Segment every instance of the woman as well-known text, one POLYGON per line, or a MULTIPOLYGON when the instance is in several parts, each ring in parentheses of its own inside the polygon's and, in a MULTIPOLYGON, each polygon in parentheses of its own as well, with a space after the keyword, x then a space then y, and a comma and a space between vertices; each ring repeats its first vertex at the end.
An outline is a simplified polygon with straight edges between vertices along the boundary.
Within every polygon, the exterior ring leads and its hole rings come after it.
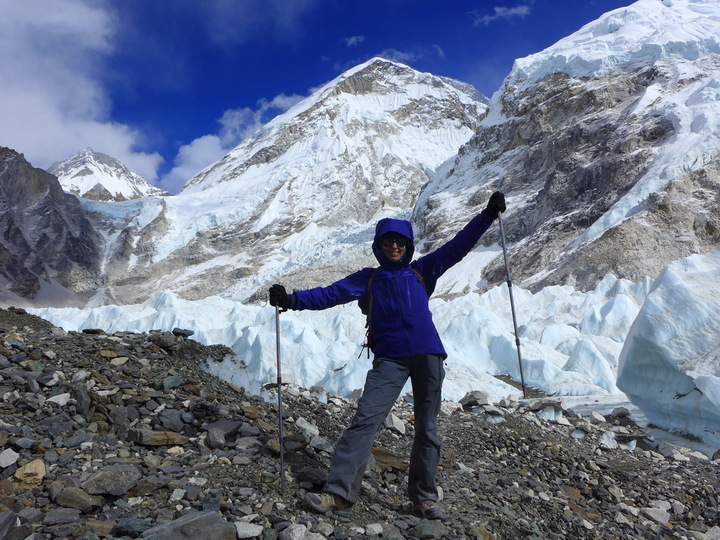
POLYGON ((380 267, 360 270, 331 285, 287 294, 283 286, 274 284, 269 291, 271 305, 294 310, 320 310, 360 299, 367 309, 374 360, 351 424, 338 441, 325 485, 320 493, 308 493, 304 500, 314 510, 323 513, 330 511, 347 511, 358 499, 363 475, 376 433, 389 413, 409 377, 412 384, 415 420, 415 435, 410 457, 408 495, 416 510, 424 517, 430 519, 444 519, 438 504, 436 473, 440 458, 440 443, 437 432, 437 420, 440 408, 446 353, 434 324, 429 307, 429 298, 440 276, 463 258, 472 249, 500 212, 506 211, 504 194, 496 192, 490 197, 487 207, 467 224, 452 240, 430 253, 413 262, 414 240, 412 227, 409 221, 386 218, 378 221, 372 248, 380 267))

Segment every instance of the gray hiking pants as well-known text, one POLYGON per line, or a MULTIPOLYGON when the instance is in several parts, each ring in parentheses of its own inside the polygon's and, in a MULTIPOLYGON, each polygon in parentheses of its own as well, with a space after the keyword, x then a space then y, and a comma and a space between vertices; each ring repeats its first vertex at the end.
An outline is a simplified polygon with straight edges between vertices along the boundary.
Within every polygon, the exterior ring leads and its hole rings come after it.
POLYGON ((416 502, 428 499, 437 500, 436 473, 440 458, 440 443, 437 433, 437 418, 440 410, 442 385, 445 374, 442 357, 438 355, 422 355, 397 359, 376 358, 367 376, 363 394, 359 401, 355 415, 350 425, 337 442, 334 455, 323 491, 339 495, 352 503, 357 502, 365 468, 371 452, 375 435, 389 413, 409 376, 411 380, 414 400, 415 434, 410 459, 408 482, 408 494, 411 501, 416 502))

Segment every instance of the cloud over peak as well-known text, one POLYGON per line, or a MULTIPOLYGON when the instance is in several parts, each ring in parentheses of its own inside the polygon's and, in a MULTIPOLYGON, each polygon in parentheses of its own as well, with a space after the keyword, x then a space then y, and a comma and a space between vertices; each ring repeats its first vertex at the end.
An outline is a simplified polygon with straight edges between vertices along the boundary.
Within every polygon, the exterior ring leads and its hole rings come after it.
POLYGON ((473 20, 473 26, 486 26, 498 20, 508 20, 529 15, 531 11, 530 5, 526 4, 520 4, 512 7, 494 6, 492 14, 482 14, 478 11, 474 11, 470 14, 473 20))

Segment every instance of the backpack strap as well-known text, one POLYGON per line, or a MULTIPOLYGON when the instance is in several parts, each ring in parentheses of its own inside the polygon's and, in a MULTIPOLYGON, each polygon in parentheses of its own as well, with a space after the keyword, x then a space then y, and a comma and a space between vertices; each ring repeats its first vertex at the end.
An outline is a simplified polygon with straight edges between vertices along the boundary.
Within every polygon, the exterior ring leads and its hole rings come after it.
POLYGON ((410 267, 415 273, 418 277, 420 283, 421 283, 428 294, 428 296, 430 296, 430 292, 428 291, 423 277, 419 270, 414 266, 410 265, 410 267))
POLYGON ((374 268, 369 278, 367 288, 367 299, 366 330, 365 343, 363 344, 360 352, 358 358, 362 355, 363 350, 367 348, 367 353, 369 359, 370 357, 370 351, 375 348, 371 331, 372 303, 373 303, 372 286, 373 281, 378 268, 374 268))

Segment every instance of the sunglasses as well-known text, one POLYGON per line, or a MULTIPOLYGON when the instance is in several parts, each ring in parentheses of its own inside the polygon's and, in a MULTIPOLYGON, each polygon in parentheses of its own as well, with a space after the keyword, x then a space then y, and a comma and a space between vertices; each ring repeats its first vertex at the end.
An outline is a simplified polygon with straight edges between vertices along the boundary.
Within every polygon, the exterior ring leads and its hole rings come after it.
POLYGON ((406 248, 409 242, 407 238, 384 238, 381 243, 382 247, 388 248, 395 244, 396 244, 398 248, 406 248))

